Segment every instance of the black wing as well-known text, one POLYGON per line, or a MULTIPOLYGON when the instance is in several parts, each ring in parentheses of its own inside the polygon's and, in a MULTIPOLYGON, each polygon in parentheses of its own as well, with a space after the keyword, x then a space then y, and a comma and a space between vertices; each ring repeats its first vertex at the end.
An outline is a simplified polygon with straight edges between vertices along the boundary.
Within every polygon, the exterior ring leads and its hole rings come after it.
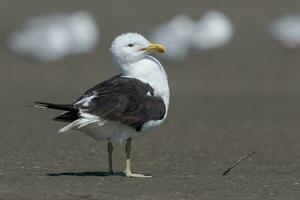
MULTIPOLYGON (((74 107, 81 110, 82 112, 92 114, 106 120, 114 121, 118 121, 140 131, 144 123, 153 120, 158 120, 163 119, 166 111, 162 98, 153 96, 154 92, 153 88, 150 85, 136 79, 122 77, 118 75, 93 87, 86 92, 75 102, 74 107)), ((70 117, 70 113, 68 112, 56 118, 57 119, 66 117, 70 117)))

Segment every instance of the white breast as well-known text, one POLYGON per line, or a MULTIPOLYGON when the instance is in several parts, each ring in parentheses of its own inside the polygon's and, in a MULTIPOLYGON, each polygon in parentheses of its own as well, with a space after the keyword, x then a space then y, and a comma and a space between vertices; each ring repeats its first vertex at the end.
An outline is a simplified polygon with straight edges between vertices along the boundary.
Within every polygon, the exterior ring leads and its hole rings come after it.
POLYGON ((162 120, 150 121, 144 124, 141 131, 145 131, 153 128, 160 125, 165 119, 167 115, 169 106, 170 93, 169 88, 167 77, 167 74, 166 74, 164 69, 161 64, 158 60, 151 56, 147 56, 146 58, 127 67, 123 67, 123 70, 122 75, 126 77, 130 77, 135 78, 141 80, 141 81, 149 84, 154 90, 154 96, 157 96, 162 98, 164 102, 166 109, 166 113, 163 119, 162 120))
POLYGON ((122 76, 126 77, 130 77, 138 79, 143 82, 149 84, 154 90, 154 96, 157 96, 162 98, 166 107, 166 114, 168 110, 170 94, 167 76, 164 69, 158 60, 151 56, 146 56, 146 58, 130 65, 122 68, 122 76))

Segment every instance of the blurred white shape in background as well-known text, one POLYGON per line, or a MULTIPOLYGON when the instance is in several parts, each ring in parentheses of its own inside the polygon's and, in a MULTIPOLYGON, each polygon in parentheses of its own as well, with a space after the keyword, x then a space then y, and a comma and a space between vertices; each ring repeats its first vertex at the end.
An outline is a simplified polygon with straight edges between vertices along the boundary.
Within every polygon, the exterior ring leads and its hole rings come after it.
POLYGON ((269 33, 271 37, 275 40, 279 42, 284 46, 290 48, 295 48, 300 47, 300 14, 291 14, 289 15, 283 16, 271 23, 269 29, 269 33))
POLYGON ((164 44, 167 48, 167 53, 161 56, 164 58, 176 62, 184 60, 187 56, 189 52, 190 44, 190 40, 191 34, 194 28, 194 21, 189 16, 185 15, 177 15, 170 21, 162 24, 153 29, 150 33, 150 40, 154 42, 164 44))
POLYGON ((212 49, 220 47, 225 45, 229 43, 232 39, 234 35, 234 27, 230 19, 226 15, 219 11, 209 11, 202 16, 197 22, 194 22, 192 18, 186 15, 177 15, 170 21, 162 24, 150 31, 150 37, 151 41, 161 43, 166 46, 168 51, 162 57, 168 60, 175 62, 183 61, 187 57, 190 50, 191 49, 195 51, 203 51, 212 49))
POLYGON ((232 39, 234 35, 234 27, 231 21, 226 15, 219 11, 209 11, 204 14, 203 17, 200 18, 196 24, 191 37, 191 44, 193 49, 199 51, 203 51, 220 47, 225 45, 229 43, 232 39))
POLYGON ((99 41, 100 35, 97 25, 92 15, 84 11, 80 11, 72 14, 68 14, 58 13, 45 16, 37 17, 27 20, 23 25, 21 29, 11 34, 8 39, 6 45, 7 43, 8 48, 15 52, 40 61, 54 61, 59 60, 69 55, 74 55, 88 52, 95 48, 99 41))

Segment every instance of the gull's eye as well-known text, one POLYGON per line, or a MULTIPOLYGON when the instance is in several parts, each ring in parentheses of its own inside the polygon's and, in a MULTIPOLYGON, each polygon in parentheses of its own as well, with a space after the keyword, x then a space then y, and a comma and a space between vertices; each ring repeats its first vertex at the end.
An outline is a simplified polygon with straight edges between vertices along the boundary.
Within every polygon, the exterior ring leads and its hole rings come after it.
POLYGON ((133 47, 135 45, 133 44, 128 44, 128 47, 133 47))

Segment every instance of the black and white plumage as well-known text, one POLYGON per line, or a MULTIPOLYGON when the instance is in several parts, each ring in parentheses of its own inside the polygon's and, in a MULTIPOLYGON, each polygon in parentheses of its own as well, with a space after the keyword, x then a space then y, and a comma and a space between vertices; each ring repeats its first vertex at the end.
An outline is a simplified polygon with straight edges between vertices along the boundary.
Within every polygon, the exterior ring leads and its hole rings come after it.
MULTIPOLYGON (((82 113, 97 116, 103 120, 115 122, 120 122, 134 129, 138 132, 141 131, 144 124, 152 120, 162 120, 167 112, 162 98, 154 96, 154 90, 150 85, 136 79, 123 77, 118 75, 97 85, 86 92, 72 105, 63 105, 65 106, 60 108, 58 104, 56 109, 66 110, 67 112, 54 118, 55 121, 69 122, 72 123, 79 119, 80 122, 82 113)), ((42 107, 55 108, 53 104, 51 104, 40 102, 36 102, 37 105, 42 107)), ((67 130, 66 128, 60 131, 63 132, 67 130)))
MULTIPOLYGON (((113 42, 111 48, 114 63, 120 74, 109 79, 93 87, 87 91, 73 104, 56 104, 40 102, 36 102, 36 107, 56 109, 66 111, 53 119, 57 121, 68 122, 70 123, 59 131, 64 132, 71 130, 78 130, 83 132, 97 140, 106 140, 111 148, 113 143, 121 142, 127 139, 126 152, 127 152, 131 143, 131 139, 139 135, 143 132, 159 125, 165 120, 168 110, 170 93, 166 74, 160 62, 148 54, 154 52, 162 53, 166 51, 164 46, 159 44, 152 44, 141 35, 134 33, 129 33, 118 36, 113 42)), ((131 177, 134 176, 130 168, 130 163, 126 163, 126 175, 131 177)), ((111 162, 110 164, 110 171, 112 171, 111 162)), ((138 177, 145 177, 141 175, 136 175, 138 177)))

